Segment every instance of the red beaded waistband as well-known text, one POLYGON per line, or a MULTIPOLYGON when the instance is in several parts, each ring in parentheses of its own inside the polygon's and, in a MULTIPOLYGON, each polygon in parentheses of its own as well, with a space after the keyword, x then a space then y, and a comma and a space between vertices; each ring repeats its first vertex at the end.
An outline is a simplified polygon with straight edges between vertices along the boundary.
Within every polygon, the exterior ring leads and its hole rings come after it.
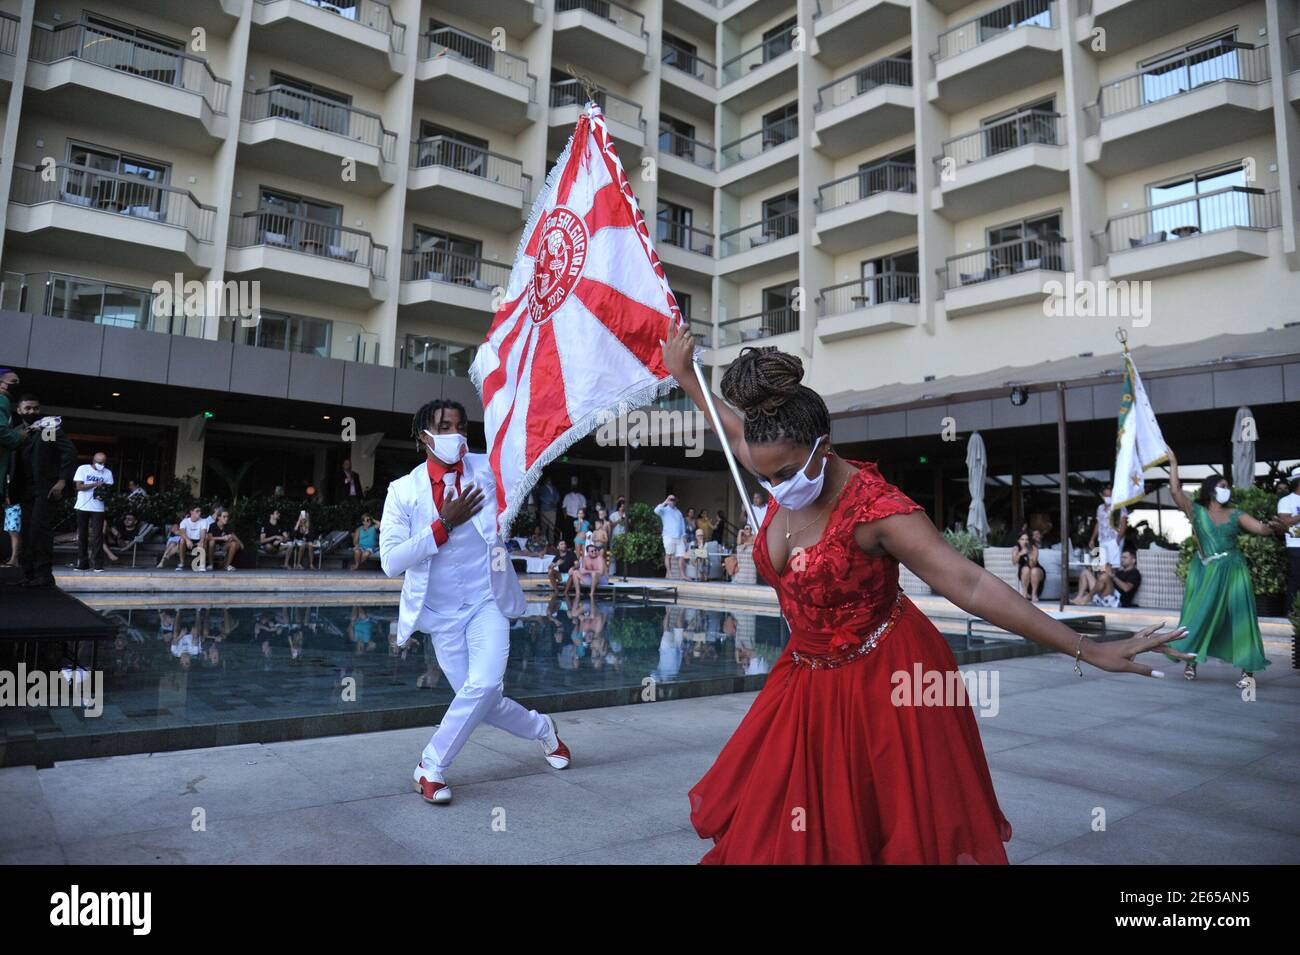
POLYGON ((892 628, 903 611, 905 602, 905 594, 899 589, 888 617, 883 621, 857 645, 840 651, 822 654, 802 653, 791 649, 791 660, 795 666, 811 669, 825 669, 839 667, 864 658, 892 628))

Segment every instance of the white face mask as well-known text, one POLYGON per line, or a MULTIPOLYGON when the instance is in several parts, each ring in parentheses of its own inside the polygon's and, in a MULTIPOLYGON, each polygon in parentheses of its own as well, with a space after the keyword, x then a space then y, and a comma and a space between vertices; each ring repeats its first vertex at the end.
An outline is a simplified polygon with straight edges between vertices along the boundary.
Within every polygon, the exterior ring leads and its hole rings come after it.
POLYGON ((766 481, 760 480, 760 484, 768 493, 774 497, 779 505, 796 511, 810 504, 820 495, 824 483, 826 458, 822 459, 821 466, 816 478, 809 478, 806 473, 808 467, 817 451, 822 439, 820 437, 815 443, 803 467, 790 478, 775 486, 766 481))
POLYGON ((1215 487, 1215 497, 1218 503, 1222 504, 1226 504, 1229 502, 1231 495, 1231 489, 1224 487, 1215 487))
POLYGON ((104 470, 106 466, 105 463, 93 462, 93 468, 98 471, 104 470))
POLYGON ((434 457, 445 464, 454 464, 463 458, 467 451, 467 438, 458 432, 443 434, 435 434, 425 429, 424 434, 428 435, 432 443, 432 452, 434 457))

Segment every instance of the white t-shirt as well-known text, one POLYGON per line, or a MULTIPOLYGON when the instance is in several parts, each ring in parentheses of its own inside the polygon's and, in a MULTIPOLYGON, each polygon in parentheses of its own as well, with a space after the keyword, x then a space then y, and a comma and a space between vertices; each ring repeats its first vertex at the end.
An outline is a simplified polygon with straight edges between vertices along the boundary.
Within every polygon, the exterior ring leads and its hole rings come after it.
MULTIPOLYGON (((1277 506, 1277 514, 1282 515, 1295 516, 1300 514, 1300 493, 1291 493, 1279 499, 1277 506)), ((1294 525, 1288 531, 1286 538, 1286 545, 1290 548, 1300 548, 1300 525, 1294 525)))
MULTIPOLYGON (((96 470, 91 464, 82 464, 77 469, 74 475, 74 481, 78 483, 112 486, 114 482, 111 470, 106 467, 101 470, 96 470)), ((75 509, 90 512, 105 512, 105 503, 94 496, 94 488, 84 490, 78 490, 75 509)))
POLYGON ((578 510, 587 506, 587 500, 584 495, 577 491, 571 491, 563 497, 562 505, 566 515, 572 518, 577 518, 578 510))
POLYGON ((208 519, 202 517, 196 521, 192 520, 187 516, 178 523, 181 530, 190 540, 195 541, 200 540, 207 528, 209 523, 208 519))

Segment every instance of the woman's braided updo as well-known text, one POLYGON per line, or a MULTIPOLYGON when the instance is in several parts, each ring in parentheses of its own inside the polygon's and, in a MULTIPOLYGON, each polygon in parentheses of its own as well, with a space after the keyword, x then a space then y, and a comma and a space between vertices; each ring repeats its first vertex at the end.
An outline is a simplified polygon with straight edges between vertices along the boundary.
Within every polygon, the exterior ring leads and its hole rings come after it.
POLYGON ((721 389, 724 399, 744 416, 744 439, 750 443, 767 443, 784 439, 808 447, 830 431, 829 412, 821 396, 801 383, 804 372, 801 360, 774 347, 751 347, 744 348, 722 376, 721 389))

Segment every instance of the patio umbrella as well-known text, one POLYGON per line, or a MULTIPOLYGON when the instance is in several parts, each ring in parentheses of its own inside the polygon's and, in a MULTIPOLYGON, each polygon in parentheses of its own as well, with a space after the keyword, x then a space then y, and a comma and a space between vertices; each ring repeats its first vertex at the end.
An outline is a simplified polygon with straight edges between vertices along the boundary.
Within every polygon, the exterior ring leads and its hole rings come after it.
POLYGON ((1255 426, 1251 410, 1245 406, 1240 406, 1236 413, 1232 435, 1233 458, 1232 463, 1232 482, 1234 486, 1244 488, 1253 486, 1256 459, 1255 452, 1255 440, 1257 436, 1254 432, 1255 426), (1243 435, 1243 426, 1248 429, 1243 435))
POLYGON ((984 442, 978 432, 973 432, 969 440, 967 454, 968 480, 971 499, 967 520, 967 528, 983 540, 988 536, 988 522, 984 502, 984 493, 987 468, 987 456, 984 442))

